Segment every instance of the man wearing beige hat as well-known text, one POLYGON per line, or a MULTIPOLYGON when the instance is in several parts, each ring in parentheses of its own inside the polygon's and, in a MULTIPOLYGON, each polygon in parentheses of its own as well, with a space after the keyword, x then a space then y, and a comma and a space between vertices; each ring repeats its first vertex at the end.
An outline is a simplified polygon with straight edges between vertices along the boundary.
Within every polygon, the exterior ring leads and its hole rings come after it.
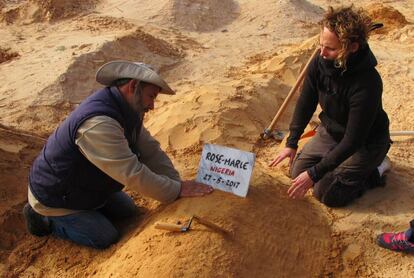
POLYGON ((168 156, 160 149, 160 145, 143 126, 143 118, 145 113, 154 108, 154 101, 159 93, 174 94, 174 92, 162 78, 148 65, 126 61, 113 61, 104 65, 97 71, 96 80, 106 86, 90 96, 79 105, 49 138, 41 152, 34 162, 29 175, 28 203, 23 210, 29 232, 38 236, 53 234, 58 237, 70 240, 79 244, 101 249, 105 248, 118 241, 119 233, 111 221, 135 215, 137 208, 132 199, 121 189, 125 186, 145 196, 167 203, 182 197, 202 196, 211 193, 213 189, 209 186, 190 180, 183 182, 168 156))

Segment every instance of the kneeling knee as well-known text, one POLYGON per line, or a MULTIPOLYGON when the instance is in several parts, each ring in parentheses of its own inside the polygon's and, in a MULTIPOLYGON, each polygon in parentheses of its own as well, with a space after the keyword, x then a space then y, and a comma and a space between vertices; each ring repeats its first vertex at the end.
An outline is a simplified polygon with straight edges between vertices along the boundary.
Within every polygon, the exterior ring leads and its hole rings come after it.
POLYGON ((120 236, 118 232, 114 233, 108 234, 107 235, 95 240, 91 241, 91 242, 90 246, 96 249, 105 249, 118 242, 120 238, 120 236))
POLYGON ((328 207, 333 208, 343 207, 347 205, 350 202, 345 202, 342 200, 337 199, 339 198, 322 198, 320 201, 325 205, 328 207))
POLYGON ((314 190, 313 195, 315 198, 328 207, 335 208, 339 207, 343 207, 349 204, 350 200, 346 200, 334 192, 330 191, 323 193, 317 190, 314 190))

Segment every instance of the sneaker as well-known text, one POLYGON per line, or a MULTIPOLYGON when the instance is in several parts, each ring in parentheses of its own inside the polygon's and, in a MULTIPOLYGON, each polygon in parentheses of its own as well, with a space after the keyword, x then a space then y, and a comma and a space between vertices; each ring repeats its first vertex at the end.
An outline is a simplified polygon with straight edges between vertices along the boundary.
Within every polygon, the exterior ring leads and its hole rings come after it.
POLYGON ((23 210, 23 214, 25 218, 26 222, 27 229, 32 235, 41 236, 45 236, 50 234, 51 232, 50 228, 48 223, 43 216, 34 211, 32 207, 28 203, 24 206, 23 210))
POLYGON ((414 253, 414 243, 413 243, 408 240, 411 236, 412 234, 412 230, 410 229, 404 232, 394 233, 386 233, 380 234, 377 238, 377 244, 382 247, 394 251, 410 253, 414 253))
POLYGON ((392 165, 391 161, 387 155, 377 168, 379 173, 381 177, 386 173, 390 171, 392 167, 392 165))

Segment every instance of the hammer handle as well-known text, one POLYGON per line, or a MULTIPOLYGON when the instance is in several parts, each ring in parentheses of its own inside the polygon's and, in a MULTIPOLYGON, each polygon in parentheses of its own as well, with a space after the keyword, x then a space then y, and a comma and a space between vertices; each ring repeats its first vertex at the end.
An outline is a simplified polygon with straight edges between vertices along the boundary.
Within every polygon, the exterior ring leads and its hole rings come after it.
POLYGON ((197 216, 194 216, 194 219, 201 224, 202 224, 217 232, 219 232, 223 234, 228 234, 229 232, 221 227, 205 219, 201 218, 197 216))
POLYGON ((182 232, 182 227, 181 225, 173 224, 159 222, 155 224, 155 228, 158 229, 168 230, 169 231, 182 232))

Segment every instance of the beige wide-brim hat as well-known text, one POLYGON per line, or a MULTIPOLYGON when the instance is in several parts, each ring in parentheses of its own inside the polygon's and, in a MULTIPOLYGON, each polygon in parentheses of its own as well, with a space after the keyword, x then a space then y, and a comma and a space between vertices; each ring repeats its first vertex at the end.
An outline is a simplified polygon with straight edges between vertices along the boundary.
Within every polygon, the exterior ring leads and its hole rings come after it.
POLYGON ((161 88, 161 93, 173 95, 175 93, 164 80, 160 77, 158 73, 145 64, 136 62, 124 61, 112 61, 105 64, 99 68, 96 74, 96 81, 103 85, 107 86, 111 86, 115 80, 127 78, 131 78, 153 84, 161 88))

